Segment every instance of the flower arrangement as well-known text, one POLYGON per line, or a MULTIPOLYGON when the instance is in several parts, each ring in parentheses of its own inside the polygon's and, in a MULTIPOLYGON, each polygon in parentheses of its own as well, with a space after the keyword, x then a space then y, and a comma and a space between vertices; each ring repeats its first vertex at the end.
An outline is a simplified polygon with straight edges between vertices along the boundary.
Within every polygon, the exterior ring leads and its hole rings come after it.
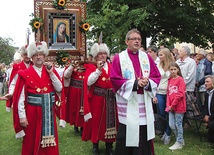
POLYGON ((38 29, 43 30, 43 19, 39 17, 34 17, 34 14, 31 14, 31 16, 35 18, 31 19, 29 25, 30 25, 33 32, 37 32, 38 29))
POLYGON ((65 3, 66 5, 66 0, 54 0, 54 1, 53 5, 55 9, 60 10, 64 10, 66 8, 65 3))
POLYGON ((90 26, 90 24, 89 23, 85 21, 81 21, 79 24, 80 31, 84 33, 85 33, 89 30, 90 26))
POLYGON ((60 50, 56 51, 56 60, 57 64, 61 67, 65 67, 66 65, 70 60, 70 54, 68 52, 64 52, 62 49, 58 49, 60 50))

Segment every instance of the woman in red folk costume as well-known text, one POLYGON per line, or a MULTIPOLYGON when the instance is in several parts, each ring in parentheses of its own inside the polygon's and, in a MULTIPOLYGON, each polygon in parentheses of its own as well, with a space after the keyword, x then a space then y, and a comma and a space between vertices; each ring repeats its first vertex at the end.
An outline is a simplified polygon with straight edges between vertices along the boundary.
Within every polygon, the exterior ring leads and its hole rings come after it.
POLYGON ((99 141, 104 141, 106 146, 106 155, 112 155, 113 153, 112 149, 112 145, 115 140, 117 123, 115 96, 112 90, 112 85, 110 80, 110 76, 111 64, 107 60, 107 56, 109 56, 109 50, 106 44, 102 43, 101 44, 95 43, 91 48, 91 53, 96 61, 97 63, 96 65, 92 64, 88 64, 86 67, 85 79, 84 80, 85 93, 84 95, 85 99, 84 106, 84 118, 86 122, 84 128, 83 132, 82 139, 86 141, 90 139, 93 144, 93 151, 94 155, 99 155, 99 150, 98 145, 99 141))
POLYGON ((69 123, 71 124, 69 125, 74 125, 74 129, 77 134, 79 131, 78 127, 80 127, 81 133, 82 135, 83 126, 84 122, 83 111, 83 101, 84 97, 83 92, 83 82, 85 74, 85 69, 83 65, 80 65, 78 59, 77 61, 72 62, 70 66, 66 68, 63 74, 64 86, 68 88, 66 95, 67 99, 66 104, 66 122, 69 123))
MULTIPOLYGON (((23 138, 22 147, 22 155, 59 155, 58 134, 56 120, 56 109, 61 109, 62 105, 66 105, 63 96, 63 87, 62 83, 58 74, 51 63, 45 63, 45 58, 48 54, 48 50, 46 42, 42 42, 36 43, 34 42, 29 45, 27 49, 29 58, 32 58, 34 65, 31 65, 28 69, 22 70, 18 72, 18 78, 15 89, 14 94, 13 102, 14 108, 13 112, 14 116, 14 126, 16 134, 16 138, 23 138), (61 98, 61 107, 55 103, 61 98)), ((66 123, 63 118, 60 118, 60 126, 65 127, 66 123)), ((59 116, 63 117, 62 112, 59 116)))

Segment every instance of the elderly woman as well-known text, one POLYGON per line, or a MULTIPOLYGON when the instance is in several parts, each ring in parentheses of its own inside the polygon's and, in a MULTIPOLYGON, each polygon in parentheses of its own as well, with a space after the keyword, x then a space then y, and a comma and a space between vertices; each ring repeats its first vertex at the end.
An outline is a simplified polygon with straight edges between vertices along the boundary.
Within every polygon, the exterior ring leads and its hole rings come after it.
POLYGON ((207 126, 208 130, 208 141, 213 142, 214 142, 214 94, 213 96, 214 92, 214 76, 212 75, 207 75, 205 78, 205 86, 207 90, 207 92, 205 96, 205 103, 203 112, 204 116, 203 121, 205 122, 205 126, 207 126))

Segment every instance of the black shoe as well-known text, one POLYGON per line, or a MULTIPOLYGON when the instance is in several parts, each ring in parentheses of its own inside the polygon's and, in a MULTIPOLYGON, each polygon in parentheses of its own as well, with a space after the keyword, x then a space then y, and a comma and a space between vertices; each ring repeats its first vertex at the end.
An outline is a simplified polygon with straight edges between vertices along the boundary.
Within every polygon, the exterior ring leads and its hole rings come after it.
POLYGON ((75 133, 79 133, 79 131, 78 127, 74 126, 74 131, 75 133))
POLYGON ((99 149, 97 148, 93 148, 93 155, 99 155, 99 149))
POLYGON ((106 149, 106 155, 113 155, 113 150, 111 149, 106 149))
POLYGON ((113 142, 107 142, 105 143, 106 149, 105 148, 106 155, 113 155, 113 149, 112 151, 113 146, 113 142))
POLYGON ((93 143, 93 154, 95 155, 99 155, 98 143, 93 143))
POLYGON ((80 128, 80 134, 82 138, 83 128, 83 127, 80 128))

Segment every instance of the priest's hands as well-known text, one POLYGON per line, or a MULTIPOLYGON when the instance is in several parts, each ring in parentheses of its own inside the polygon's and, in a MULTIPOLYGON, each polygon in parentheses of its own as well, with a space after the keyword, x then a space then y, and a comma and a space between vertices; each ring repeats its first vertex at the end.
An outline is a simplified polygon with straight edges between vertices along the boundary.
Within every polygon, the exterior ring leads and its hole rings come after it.
POLYGON ((148 77, 142 77, 142 78, 138 80, 138 85, 139 87, 143 87, 147 86, 149 81, 148 77))
POLYGON ((27 119, 28 118, 20 118, 20 125, 23 127, 27 127, 28 124, 29 126, 27 119))

